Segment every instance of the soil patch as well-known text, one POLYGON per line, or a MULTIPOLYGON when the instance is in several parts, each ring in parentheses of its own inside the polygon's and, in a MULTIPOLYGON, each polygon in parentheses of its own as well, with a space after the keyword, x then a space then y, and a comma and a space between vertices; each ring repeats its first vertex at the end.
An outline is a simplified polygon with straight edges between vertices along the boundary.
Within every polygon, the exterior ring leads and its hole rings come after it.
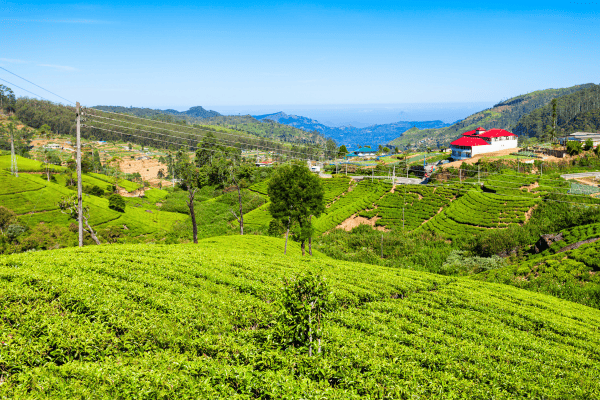
POLYGON ((336 229, 343 229, 349 231, 358 226, 362 224, 371 226, 376 229, 380 231, 388 231, 384 227, 380 226, 376 226, 376 221, 381 218, 375 217, 370 219, 359 216, 355 214, 337 226, 336 229))

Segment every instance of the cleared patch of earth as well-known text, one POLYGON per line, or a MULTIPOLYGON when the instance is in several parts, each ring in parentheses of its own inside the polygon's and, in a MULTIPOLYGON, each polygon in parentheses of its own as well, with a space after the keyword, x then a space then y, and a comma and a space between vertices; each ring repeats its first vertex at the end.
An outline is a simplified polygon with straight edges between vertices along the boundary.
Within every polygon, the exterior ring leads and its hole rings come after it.
POLYGON ((376 226, 376 221, 381 218, 375 217, 370 219, 363 217, 359 216, 355 214, 349 218, 344 221, 335 228, 338 229, 343 229, 349 231, 356 227, 360 225, 368 225, 380 231, 388 231, 384 227, 380 226, 376 226))

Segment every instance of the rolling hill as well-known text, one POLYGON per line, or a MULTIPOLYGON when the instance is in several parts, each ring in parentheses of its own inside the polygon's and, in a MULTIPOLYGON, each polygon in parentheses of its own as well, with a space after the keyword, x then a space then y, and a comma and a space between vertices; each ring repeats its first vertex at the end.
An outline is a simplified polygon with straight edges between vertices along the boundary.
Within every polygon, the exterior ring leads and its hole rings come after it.
POLYGON ((92 398, 141 397, 164 398, 415 398, 596 398, 600 396, 600 334, 600 311, 544 295, 496 284, 334 260, 322 255, 300 258, 297 244, 290 243, 292 255, 282 255, 283 239, 256 236, 207 238, 196 245, 122 245, 75 248, 0 257, 0 293, 1 397, 92 398), (322 274, 331 289, 335 307, 325 318, 322 354, 310 358, 303 347, 282 347, 272 341, 282 280, 308 271, 322 274))
MULTIPOLYGON (((557 131, 558 135, 567 135, 576 131, 593 132, 600 130, 600 85, 592 85, 579 91, 566 95, 557 98, 557 131)), ((542 137, 546 128, 553 125, 552 116, 552 104, 548 104, 535 110, 519 119, 514 128, 514 133, 518 135, 522 135, 530 137, 542 137)))
POLYGON ((448 127, 437 129, 410 129, 401 136, 391 141, 390 144, 400 146, 427 147, 425 146, 435 147, 449 144, 453 140, 460 136, 463 132, 471 130, 481 126, 487 129, 498 128, 511 130, 514 126, 518 124, 521 118, 550 103, 553 98, 557 98, 596 87, 593 83, 589 83, 560 89, 548 89, 517 96, 501 102, 490 108, 474 114, 448 127))

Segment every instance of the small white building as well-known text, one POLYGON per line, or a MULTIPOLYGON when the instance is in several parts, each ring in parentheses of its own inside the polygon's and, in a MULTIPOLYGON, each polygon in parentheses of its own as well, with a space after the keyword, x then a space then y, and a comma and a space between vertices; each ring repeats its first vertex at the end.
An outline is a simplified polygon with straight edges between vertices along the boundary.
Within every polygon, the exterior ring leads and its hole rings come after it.
POLYGON ((491 129, 487 131, 483 127, 478 127, 477 129, 463 133, 461 138, 451 142, 450 147, 453 159, 458 160, 470 158, 476 155, 486 153, 507 149, 518 148, 518 137, 512 133, 502 129, 491 129))
POLYGON ((60 149, 62 145, 51 143, 44 146, 44 147, 48 149, 60 149))

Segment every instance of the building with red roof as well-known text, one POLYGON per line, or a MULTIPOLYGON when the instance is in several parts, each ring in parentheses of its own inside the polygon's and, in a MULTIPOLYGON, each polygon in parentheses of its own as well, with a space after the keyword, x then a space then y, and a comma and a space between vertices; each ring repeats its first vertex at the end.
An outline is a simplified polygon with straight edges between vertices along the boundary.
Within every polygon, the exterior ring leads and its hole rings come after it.
POLYGON ((518 138, 516 135, 503 129, 491 129, 486 131, 483 127, 479 127, 474 130, 468 131, 463 133, 460 138, 450 143, 450 148, 452 152, 452 158, 456 160, 470 158, 478 154, 487 153, 506 149, 517 148, 518 138))

